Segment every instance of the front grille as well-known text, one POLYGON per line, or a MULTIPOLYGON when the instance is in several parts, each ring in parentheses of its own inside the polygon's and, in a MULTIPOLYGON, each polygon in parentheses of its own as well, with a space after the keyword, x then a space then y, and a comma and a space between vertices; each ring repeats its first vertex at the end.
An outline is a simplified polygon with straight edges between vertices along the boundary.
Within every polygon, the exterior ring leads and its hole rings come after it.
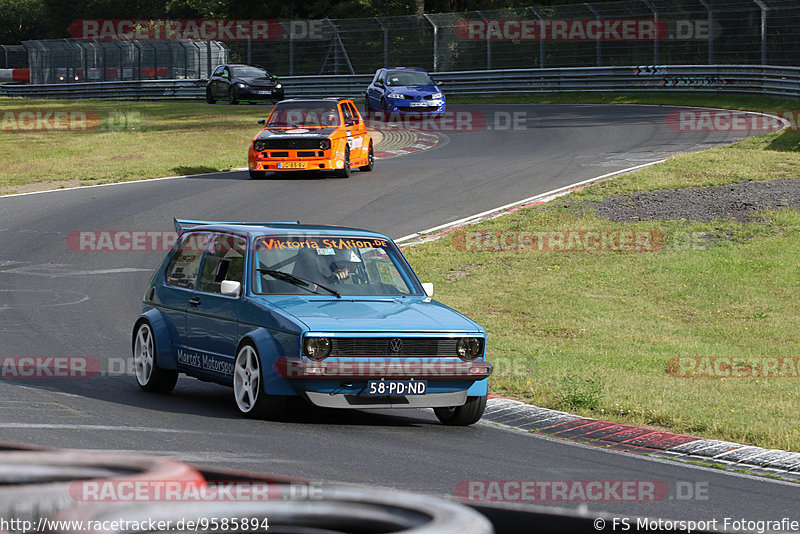
POLYGON ((269 157, 280 157, 285 158, 289 157, 289 153, 287 152, 271 152, 270 154, 269 152, 269 157))
POLYGON ((405 357, 457 356, 456 351, 457 338, 339 338, 333 337, 330 356, 364 356, 405 357), (391 350, 397 347, 397 339, 401 342, 400 350, 391 350))
POLYGON ((316 153, 312 151, 299 151, 297 154, 298 157, 315 157, 316 153))
POLYGON ((320 139, 304 139, 266 139, 266 148, 271 149, 319 149, 320 139))
POLYGON ((403 108, 404 111, 412 112, 418 112, 435 111, 439 109, 439 105, 429 105, 427 106, 411 107, 403 108))

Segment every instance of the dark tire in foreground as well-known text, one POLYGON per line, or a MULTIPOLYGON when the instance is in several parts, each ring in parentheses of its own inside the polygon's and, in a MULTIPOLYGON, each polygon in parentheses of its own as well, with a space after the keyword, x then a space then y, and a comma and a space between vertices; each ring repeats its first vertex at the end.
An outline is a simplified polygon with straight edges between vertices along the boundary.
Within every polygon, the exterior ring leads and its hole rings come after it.
POLYGON ((370 141, 368 151, 368 164, 359 168, 360 171, 364 172, 368 172, 373 170, 374 166, 374 155, 373 144, 371 140, 370 141))
POLYGON ((207 88, 206 91, 206 100, 208 104, 215 104, 216 101, 213 96, 211 90, 207 88))
POLYGON ((249 175, 251 179, 262 179, 266 177, 266 171, 261 171, 249 170, 249 175))
POLYGON ((455 407, 437 408, 434 409, 435 414, 442 424, 453 426, 466 426, 476 423, 482 416, 486 407, 487 397, 485 396, 468 396, 466 403, 462 406, 455 407))
POLYGON ((342 169, 335 171, 335 176, 342 178, 347 178, 351 175, 350 156, 350 151, 349 146, 346 146, 344 153, 344 164, 342 169))

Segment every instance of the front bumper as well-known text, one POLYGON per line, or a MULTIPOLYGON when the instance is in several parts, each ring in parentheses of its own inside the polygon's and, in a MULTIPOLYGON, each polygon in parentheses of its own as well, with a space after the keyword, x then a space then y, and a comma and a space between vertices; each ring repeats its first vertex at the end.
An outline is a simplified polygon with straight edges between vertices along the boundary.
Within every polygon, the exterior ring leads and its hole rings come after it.
POLYGON ((235 88, 237 99, 247 101, 278 101, 284 99, 284 92, 283 88, 277 89, 269 87, 257 87, 239 88, 235 88))
POLYGON ((342 169, 344 165, 344 160, 335 158, 332 150, 308 149, 293 150, 269 149, 261 152, 251 151, 249 157, 249 169, 259 171, 292 171, 315 170, 331 170, 342 169))
POLYGON ((453 392, 437 393, 415 396, 415 395, 383 397, 368 397, 354 394, 305 391, 305 397, 313 404, 321 407, 334 408, 367 409, 398 408, 431 408, 461 406, 465 404, 467 397, 467 390, 453 392))
POLYGON ((446 112, 446 102, 444 99, 438 100, 425 100, 389 99, 387 102, 387 111, 394 113, 407 114, 437 114, 446 112), (424 106, 419 104, 425 104, 424 106))

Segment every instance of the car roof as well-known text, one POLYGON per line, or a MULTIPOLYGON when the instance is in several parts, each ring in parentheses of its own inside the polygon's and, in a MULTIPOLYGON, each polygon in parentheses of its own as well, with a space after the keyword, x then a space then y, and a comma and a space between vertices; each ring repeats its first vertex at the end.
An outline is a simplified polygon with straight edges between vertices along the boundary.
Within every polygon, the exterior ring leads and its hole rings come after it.
POLYGON ((326 97, 324 98, 294 98, 281 100, 281 101, 277 103, 292 102, 324 103, 348 101, 352 101, 352 99, 347 97, 326 97))
POLYGON ((390 239, 385 235, 375 232, 358 228, 332 225, 318 225, 287 222, 223 222, 186 220, 174 218, 176 230, 180 233, 194 231, 208 231, 234 233, 242 235, 262 235, 266 233, 277 235, 295 235, 299 233, 315 233, 321 235, 339 236, 368 237, 390 239))
POLYGON ((416 71, 427 72, 425 69, 417 67, 387 67, 383 69, 386 70, 409 70, 416 71))

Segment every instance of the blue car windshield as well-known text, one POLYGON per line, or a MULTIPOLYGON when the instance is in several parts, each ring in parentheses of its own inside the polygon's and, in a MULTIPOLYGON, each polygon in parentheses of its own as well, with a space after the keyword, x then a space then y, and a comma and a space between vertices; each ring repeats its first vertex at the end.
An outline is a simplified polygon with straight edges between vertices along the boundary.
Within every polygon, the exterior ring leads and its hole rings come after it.
POLYGON ((375 296, 409 295, 421 293, 413 276, 409 271, 403 258, 391 242, 385 239, 367 237, 304 235, 266 235, 257 238, 254 245, 253 292, 261 294, 281 294, 308 295, 314 293, 329 295, 333 293, 322 286, 332 289, 340 295, 375 296))
POLYGON ((404 86, 431 86, 436 85, 426 72, 418 71, 390 71, 387 75, 387 85, 391 87, 404 86))

